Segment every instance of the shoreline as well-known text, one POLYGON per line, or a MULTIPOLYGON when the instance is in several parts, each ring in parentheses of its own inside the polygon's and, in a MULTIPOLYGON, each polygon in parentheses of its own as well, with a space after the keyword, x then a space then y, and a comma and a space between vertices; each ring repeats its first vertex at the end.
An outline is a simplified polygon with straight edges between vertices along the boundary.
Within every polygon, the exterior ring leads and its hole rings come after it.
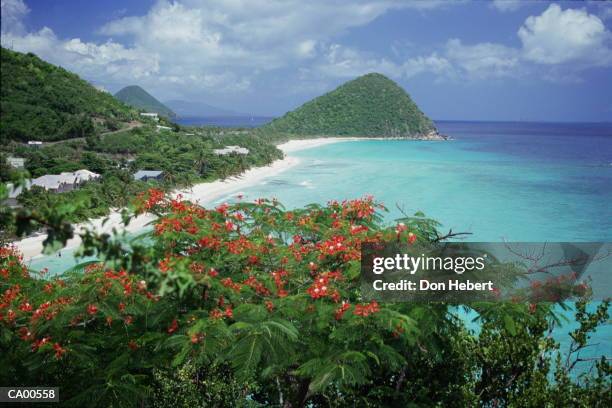
MULTIPOLYGON (((266 178, 279 174, 299 164, 300 160, 289 153, 339 142, 366 140, 372 140, 373 138, 342 137, 344 138, 322 138, 293 140, 279 144, 278 147, 286 156, 266 166, 252 168, 239 175, 222 180, 218 180, 211 182, 195 184, 191 188, 173 191, 172 196, 181 194, 185 200, 201 204, 209 203, 234 191, 250 187, 266 178)), ((84 228, 97 231, 99 233, 112 233, 114 229, 119 233, 123 232, 134 233, 141 230, 154 220, 155 216, 147 213, 142 214, 131 220, 128 226, 123 226, 120 211, 112 210, 107 216, 86 221, 75 225, 74 229, 77 234, 84 228)), ((47 235, 43 233, 12 242, 22 254, 25 262, 42 257, 43 243, 47 235)), ((80 237, 76 236, 68 241, 66 245, 62 250, 76 249, 81 243, 80 237)))

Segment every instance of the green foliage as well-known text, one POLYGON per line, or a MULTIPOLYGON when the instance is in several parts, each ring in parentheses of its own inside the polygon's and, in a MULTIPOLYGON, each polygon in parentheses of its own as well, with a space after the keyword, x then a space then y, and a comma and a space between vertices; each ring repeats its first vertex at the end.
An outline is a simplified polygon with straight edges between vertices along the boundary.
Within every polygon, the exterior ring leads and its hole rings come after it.
POLYGON ((176 115, 171 109, 167 107, 139 86, 134 85, 123 88, 115 94, 116 98, 128 105, 143 111, 157 113, 168 118, 174 118, 176 115))
POLYGON ((1 48, 0 52, 2 68, 1 73, 0 113, 2 117, 0 124, 0 134, 3 140, 16 140, 24 142, 31 140, 50 141, 89 136, 94 133, 94 120, 126 121, 134 117, 135 112, 109 94, 98 90, 74 74, 43 61, 33 54, 24 54, 1 48))
POLYGON ((432 121, 423 114, 405 91, 395 83, 381 74, 371 73, 345 83, 333 91, 312 100, 263 127, 262 131, 279 138, 295 135, 325 136, 401 137, 419 137, 436 130, 432 121))
POLYGON ((178 408, 236 407, 255 407, 261 405, 247 398, 247 390, 253 390, 257 387, 256 383, 236 380, 230 367, 226 365, 212 365, 196 368, 194 363, 188 363, 176 369, 160 369, 154 371, 155 384, 153 386, 152 407, 157 408, 173 407, 178 408))
MULTIPOLYGON (((181 200, 166 200, 160 191, 150 190, 135 207, 159 215, 148 243, 139 238, 128 243, 101 233, 81 232, 83 255, 96 256, 103 261, 80 266, 57 277, 31 276, 12 248, 0 248, 0 349, 0 382, 21 385, 36 382, 61 386, 65 406, 247 406, 320 407, 445 406, 522 407, 539 406, 608 407, 612 371, 605 356, 577 375, 572 371, 578 362, 589 363, 579 356, 594 331, 609 318, 609 301, 589 311, 585 298, 575 304, 577 327, 571 334, 570 354, 562 356, 550 333, 557 321, 550 304, 476 303, 469 306, 480 316, 480 334, 471 333, 457 316, 456 306, 440 303, 364 303, 359 276, 351 272, 358 263, 362 242, 408 240, 413 233, 424 246, 436 223, 421 216, 408 232, 383 224, 374 204, 369 198, 287 211, 277 202, 264 200, 221 206, 208 210, 181 200)), ((38 216, 37 221, 53 226, 66 217, 66 207, 58 207, 38 216)))

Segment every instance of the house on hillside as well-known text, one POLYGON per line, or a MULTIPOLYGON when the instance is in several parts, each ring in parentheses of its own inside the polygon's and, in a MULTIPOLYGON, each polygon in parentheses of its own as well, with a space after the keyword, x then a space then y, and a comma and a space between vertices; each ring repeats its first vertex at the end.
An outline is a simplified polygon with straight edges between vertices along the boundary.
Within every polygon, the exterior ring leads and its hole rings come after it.
POLYGON ((162 130, 172 130, 172 128, 167 126, 157 125, 156 127, 158 132, 162 130))
POLYGON ((74 190, 87 181, 94 180, 100 178, 100 175, 85 169, 74 172, 63 172, 58 175, 46 175, 36 178, 31 181, 32 184, 43 188, 51 192, 60 193, 74 190))
POLYGON ((234 154, 245 155, 249 154, 249 150, 246 148, 238 146, 225 146, 224 148, 220 149, 214 149, 213 152, 218 155, 225 155, 234 154))
POLYGON ((159 117, 158 113, 148 112, 142 112, 144 113, 140 113, 140 116, 147 118, 150 118, 156 121, 159 121, 159 117))
POLYGON ((25 158, 15 157, 10 156, 8 157, 7 158, 7 163, 12 167, 18 169, 23 169, 25 165, 25 158))
POLYGON ((2 204, 13 208, 18 206, 18 196, 22 193, 24 189, 29 189, 31 185, 31 181, 27 179, 23 185, 16 186, 12 183, 7 183, 8 194, 8 198, 2 202, 2 204))
POLYGON ((27 146, 33 148, 38 148, 42 147, 43 143, 42 141, 28 141, 27 146))
POLYGON ((162 181, 164 176, 163 172, 158 170, 138 170, 134 175, 134 179, 137 180, 144 181, 146 182, 150 180, 162 181))
POLYGON ((26 180, 23 185, 16 186, 12 183, 7 183, 8 195, 8 199, 2 203, 12 207, 18 206, 18 198, 24 190, 28 190, 33 186, 38 186, 48 191, 55 193, 60 193, 74 190, 81 186, 83 183, 100 178, 100 175, 85 169, 74 172, 64 172, 58 175, 46 175, 30 180, 26 180))

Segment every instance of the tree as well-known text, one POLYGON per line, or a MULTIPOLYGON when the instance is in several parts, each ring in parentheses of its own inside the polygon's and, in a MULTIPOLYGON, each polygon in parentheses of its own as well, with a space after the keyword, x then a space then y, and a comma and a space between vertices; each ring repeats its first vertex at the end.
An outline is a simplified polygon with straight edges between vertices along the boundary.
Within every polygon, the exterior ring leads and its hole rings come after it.
MULTIPOLYGON (((438 235, 431 221, 408 222, 402 229, 383 225, 379 205, 369 198, 287 211, 277 202, 265 200, 221 206, 208 210, 182 200, 168 200, 161 191, 152 189, 135 202, 135 214, 148 210, 159 216, 147 242, 138 237, 129 243, 104 235, 82 232, 82 255, 99 257, 104 262, 92 261, 53 279, 33 279, 12 248, 3 248, 1 254, 0 336, 2 383, 27 384, 35 378, 42 383, 60 385, 69 406, 139 406, 150 398, 150 391, 179 383, 183 390, 177 398, 190 406, 223 399, 218 393, 199 396, 198 390, 205 393, 231 389, 245 405, 257 404, 290 407, 315 406, 435 406, 533 406, 563 396, 581 406, 585 401, 603 405, 610 382, 609 364, 602 359, 597 375, 587 377, 587 386, 562 375, 560 383, 550 382, 547 368, 554 354, 554 345, 543 338, 552 312, 551 305, 538 305, 535 310, 524 303, 481 303, 472 306, 483 319, 481 336, 475 338, 443 303, 379 303, 362 299, 360 288, 360 246, 365 242, 399 241, 428 246, 438 235)), ((574 335, 578 344, 607 317, 608 302, 594 316, 579 307, 581 327, 574 335)), ((63 218, 61 214, 38 218, 54 224, 63 218)), ((54 234, 59 243, 68 237, 54 234)))

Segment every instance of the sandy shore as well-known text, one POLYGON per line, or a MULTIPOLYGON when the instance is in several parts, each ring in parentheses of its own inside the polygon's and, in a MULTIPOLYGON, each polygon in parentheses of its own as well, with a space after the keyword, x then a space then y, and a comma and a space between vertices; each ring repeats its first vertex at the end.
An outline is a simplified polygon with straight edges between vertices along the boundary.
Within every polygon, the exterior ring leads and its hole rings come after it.
MULTIPOLYGON (((274 162, 267 166, 250 169, 239 176, 207 183, 196 184, 189 189, 175 192, 174 194, 181 194, 186 199, 204 205, 229 194, 254 185, 269 177, 276 175, 298 164, 300 160, 289 153, 342 141, 359 140, 361 138, 319 138, 315 139, 293 140, 276 146, 285 153, 285 158, 274 162)), ((143 214, 132 220, 126 228, 122 223, 119 211, 113 211, 107 217, 95 219, 75 225, 75 229, 77 233, 84 228, 96 231, 100 233, 111 233, 114 229, 118 232, 127 232, 134 233, 146 227, 155 218, 150 214, 143 214)), ((46 234, 40 234, 15 242, 15 244, 22 253, 26 261, 41 255, 46 234)), ((66 249, 74 248, 80 245, 81 239, 77 237, 68 241, 66 249)))

